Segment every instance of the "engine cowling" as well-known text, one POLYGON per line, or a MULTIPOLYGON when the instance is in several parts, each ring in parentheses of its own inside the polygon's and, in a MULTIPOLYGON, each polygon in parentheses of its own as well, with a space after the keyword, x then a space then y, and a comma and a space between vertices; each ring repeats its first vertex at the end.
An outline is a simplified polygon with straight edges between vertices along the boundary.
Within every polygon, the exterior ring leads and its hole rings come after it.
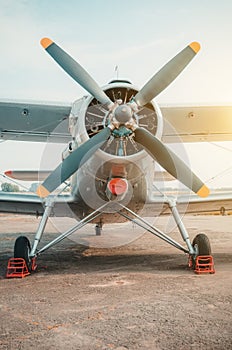
MULTIPOLYGON (((73 137, 77 139, 77 143, 81 143, 94 136, 109 124, 110 120, 110 112, 94 98, 89 95, 87 98, 76 101, 72 109, 70 120, 70 131, 73 137)), ((138 153, 142 151, 142 147, 138 144, 136 144, 131 136, 133 132, 125 127, 113 130, 113 135, 101 148, 102 151, 109 155, 116 156, 130 156, 138 153)), ((162 116, 159 108, 155 103, 150 102, 136 111, 133 116, 135 118, 136 124, 146 129, 159 138, 162 136, 163 126, 162 116)), ((108 97, 114 102, 125 104, 132 100, 138 91, 136 87, 132 86, 129 82, 121 81, 114 81, 110 83, 103 89, 108 97)))

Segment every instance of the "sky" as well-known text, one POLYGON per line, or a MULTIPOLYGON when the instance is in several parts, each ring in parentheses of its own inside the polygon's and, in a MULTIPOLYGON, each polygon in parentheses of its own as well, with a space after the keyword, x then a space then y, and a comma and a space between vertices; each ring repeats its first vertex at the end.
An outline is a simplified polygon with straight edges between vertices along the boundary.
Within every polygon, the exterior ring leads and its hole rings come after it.
MULTIPOLYGON (((71 102, 87 93, 65 73, 58 66, 41 47, 40 38, 50 37, 80 63, 94 78, 102 86, 116 77, 115 66, 119 66, 119 77, 130 80, 139 88, 170 59, 192 41, 200 41, 201 50, 184 72, 164 91, 155 100, 161 104, 208 104, 215 105, 232 104, 232 66, 232 24, 231 20, 232 4, 231 0, 191 0, 187 1, 126 0, 69 1, 21 0, 0 0, 0 40, 1 50, 0 63, 0 99, 71 102)), ((231 186, 232 164, 232 141, 220 144, 185 145, 193 170, 212 186, 231 186), (203 163, 199 153, 204 154, 203 163), (219 179, 216 174, 225 174, 219 179), (214 181, 209 180, 215 177, 214 181)), ((10 169, 24 169, 37 168, 43 153, 43 145, 39 144, 31 145, 6 141, 0 144, 0 172, 10 169)), ((61 155, 57 154, 57 163, 61 155)))

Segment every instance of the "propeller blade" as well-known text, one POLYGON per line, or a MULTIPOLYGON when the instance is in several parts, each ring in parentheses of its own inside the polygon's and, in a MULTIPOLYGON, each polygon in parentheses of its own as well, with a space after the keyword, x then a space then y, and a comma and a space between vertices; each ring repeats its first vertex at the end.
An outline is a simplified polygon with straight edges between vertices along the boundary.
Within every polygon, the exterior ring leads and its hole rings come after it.
POLYGON ((37 194, 41 197, 46 197, 54 190, 65 181, 85 163, 101 146, 108 138, 111 133, 110 127, 106 127, 100 132, 80 146, 75 150, 66 158, 64 160, 47 178, 43 183, 43 184, 39 186, 37 190, 37 194))
POLYGON ((93 96, 101 103, 109 108, 114 103, 110 99, 91 76, 87 72, 87 71, 69 55, 49 38, 44 38, 41 40, 41 44, 43 47, 58 64, 63 68, 65 72, 69 75, 78 83, 93 96))
POLYGON ((207 197, 209 194, 209 190, 204 184, 191 170, 178 156, 169 149, 157 138, 145 129, 143 128, 138 128, 134 131, 135 135, 134 140, 144 146, 154 159, 166 170, 173 176, 194 192, 198 194, 201 197, 207 197))
POLYGON ((136 95, 134 98, 135 102, 140 106, 143 106, 149 102, 154 98, 168 86, 183 70, 190 62, 200 49, 200 44, 196 42, 192 42, 191 44, 186 47, 157 72, 143 87, 136 95))

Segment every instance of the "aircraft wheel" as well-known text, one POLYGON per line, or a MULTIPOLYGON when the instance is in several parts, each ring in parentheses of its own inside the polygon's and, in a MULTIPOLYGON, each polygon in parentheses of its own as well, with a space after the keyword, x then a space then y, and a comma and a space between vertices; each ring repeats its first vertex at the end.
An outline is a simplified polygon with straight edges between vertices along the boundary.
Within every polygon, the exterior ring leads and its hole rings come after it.
POLYGON ((30 243, 27 237, 23 236, 21 236, 16 239, 14 247, 14 257, 17 258, 23 258, 25 261, 29 271, 30 272, 32 267, 32 263, 29 255, 30 253, 31 248, 30 243))
POLYGON ((197 253, 198 256, 203 255, 211 255, 211 248, 210 243, 208 238, 205 234, 201 233, 194 238, 193 242, 192 246, 193 244, 194 249, 196 249, 197 253))
POLYGON ((194 249, 195 249, 196 253, 195 257, 193 260, 194 269, 195 267, 195 260, 197 256, 207 255, 211 255, 211 249, 210 242, 208 238, 205 234, 201 233, 194 238, 194 239, 192 244, 194 249))

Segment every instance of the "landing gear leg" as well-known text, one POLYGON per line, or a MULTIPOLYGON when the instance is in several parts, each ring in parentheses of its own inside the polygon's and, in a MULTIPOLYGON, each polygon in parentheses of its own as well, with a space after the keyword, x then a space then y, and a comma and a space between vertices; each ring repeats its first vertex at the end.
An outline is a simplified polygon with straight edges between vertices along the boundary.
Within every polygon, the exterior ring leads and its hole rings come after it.
POLYGON ((168 202, 168 203, 173 215, 175 221, 183 239, 185 241, 189 251, 189 254, 192 255, 195 253, 193 246, 191 243, 188 233, 185 227, 180 215, 176 206, 176 203, 173 201, 168 202))
POLYGON ((37 230, 35 237, 33 246, 30 253, 30 257, 35 257, 36 255, 37 247, 40 241, 43 234, 49 217, 51 213, 52 209, 54 205, 54 202, 49 199, 48 199, 45 205, 45 210, 42 217, 37 230))

